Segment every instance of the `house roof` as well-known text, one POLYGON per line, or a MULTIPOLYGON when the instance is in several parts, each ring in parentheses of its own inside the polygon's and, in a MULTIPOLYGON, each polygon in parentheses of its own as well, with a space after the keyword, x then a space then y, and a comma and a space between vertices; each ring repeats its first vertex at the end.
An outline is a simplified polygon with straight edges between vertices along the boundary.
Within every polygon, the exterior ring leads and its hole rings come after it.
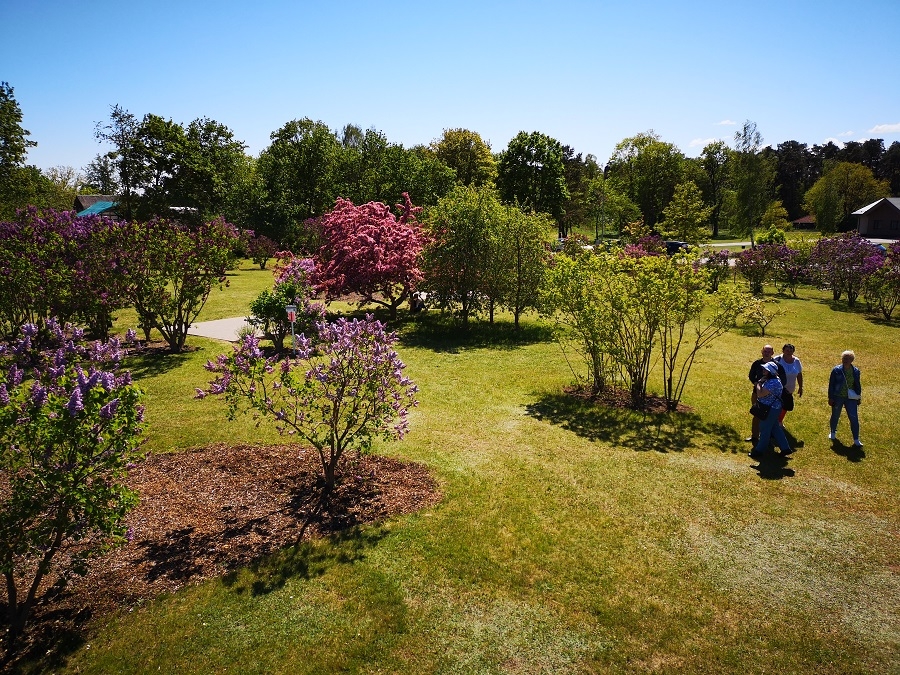
POLYGON ((83 216, 99 214, 107 211, 115 207, 117 203, 112 201, 95 201, 92 205, 85 209, 76 213, 76 216, 83 216))
POLYGON ((900 211, 900 198, 883 198, 869 204, 852 213, 851 215, 858 216, 863 215, 872 209, 884 202, 891 204, 899 213, 900 211))
POLYGON ((74 202, 74 211, 79 212, 83 211, 98 202, 115 202, 115 197, 111 195, 76 195, 74 202))
POLYGON ((810 215, 807 215, 792 221, 795 224, 815 224, 816 221, 814 216, 810 215))

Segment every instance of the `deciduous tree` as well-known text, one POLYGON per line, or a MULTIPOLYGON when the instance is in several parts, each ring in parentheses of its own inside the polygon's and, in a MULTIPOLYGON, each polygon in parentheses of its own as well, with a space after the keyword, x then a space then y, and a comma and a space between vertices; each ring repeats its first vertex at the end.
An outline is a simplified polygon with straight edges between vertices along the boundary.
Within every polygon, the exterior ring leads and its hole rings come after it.
POLYGON ((663 210, 670 201, 678 184, 682 182, 684 157, 678 148, 672 144, 661 141, 659 136, 652 130, 623 140, 617 146, 607 165, 607 179, 640 208, 644 220, 648 227, 655 228, 663 215, 663 210))
POLYGON ((426 240, 425 234, 415 217, 421 207, 414 207, 408 195, 403 194, 404 203, 396 205, 401 214, 398 219, 384 203, 370 202, 359 206, 339 197, 333 210, 318 222, 324 242, 318 253, 319 262, 315 275, 315 285, 331 299, 350 293, 361 295, 360 304, 375 303, 388 308, 392 320, 396 319, 397 309, 407 298, 423 277, 420 267, 420 256, 426 240))
POLYGON ((709 239, 709 229, 708 224, 713 208, 705 206, 699 188, 691 181, 677 185, 672 199, 663 211, 664 218, 659 227, 663 236, 695 245, 705 242, 709 239))
MULTIPOLYGON (((523 132, 518 133, 509 143, 506 150, 501 153, 498 165, 497 185, 501 199, 505 202, 548 214, 559 223, 562 215, 564 204, 569 195, 565 181, 565 172, 563 162, 563 149, 559 141, 539 132, 523 132)), ((565 232, 561 230, 560 236, 565 236, 565 232)))
POLYGON ((479 187, 492 184, 497 176, 497 164, 491 152, 490 146, 481 137, 477 132, 459 128, 454 129, 445 129, 441 138, 432 144, 433 149, 439 159, 456 172, 456 180, 460 185, 479 187))
POLYGON ((875 178, 871 170, 859 164, 844 162, 838 162, 828 165, 823 176, 814 184, 806 194, 804 205, 808 211, 816 217, 816 224, 823 233, 830 233, 841 230, 845 230, 852 226, 852 212, 880 198, 890 196, 888 181, 880 181, 875 178))

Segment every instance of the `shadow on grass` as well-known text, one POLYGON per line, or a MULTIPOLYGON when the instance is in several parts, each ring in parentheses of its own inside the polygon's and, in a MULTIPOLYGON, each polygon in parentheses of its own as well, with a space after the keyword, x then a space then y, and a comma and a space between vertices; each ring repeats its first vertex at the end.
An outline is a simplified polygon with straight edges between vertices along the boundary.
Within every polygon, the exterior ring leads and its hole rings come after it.
POLYGON ((769 450, 760 457, 753 460, 758 463, 753 467, 760 477, 767 480, 777 480, 788 477, 793 477, 795 474, 794 470, 788 467, 789 455, 783 455, 779 452, 769 450))
POLYGON ((382 526, 356 526, 321 539, 300 542, 291 547, 255 562, 245 571, 228 573, 223 579, 223 583, 239 594, 249 593, 253 596, 263 595, 280 589, 291 579, 311 579, 321 576, 334 566, 350 564, 363 560, 367 550, 375 547, 387 532, 382 526))
POLYGON ((848 446, 837 440, 833 440, 832 443, 832 451, 836 454, 846 459, 850 462, 857 463, 862 461, 866 456, 864 448, 851 445, 848 446))
POLYGON ((172 353, 166 348, 161 348, 130 355, 124 360, 122 368, 131 372, 132 376, 137 380, 144 378, 158 376, 178 368, 191 357, 186 353, 172 353))
POLYGON ((526 406, 527 413, 538 420, 550 422, 591 441, 627 446, 636 451, 677 452, 693 446, 698 435, 703 435, 705 441, 720 451, 736 454, 744 452, 744 444, 738 432, 730 426, 705 422, 698 414, 689 412, 665 413, 654 413, 607 407, 564 394, 549 394, 526 406))
POLYGON ((518 331, 512 322, 505 320, 491 324, 484 321, 471 321, 466 327, 455 322, 450 315, 431 312, 426 314, 414 315, 407 315, 397 325, 400 341, 405 346, 426 348, 434 351, 455 353, 463 350, 488 348, 492 349, 511 350, 532 344, 553 341, 553 331, 548 327, 529 322, 520 324, 518 331))

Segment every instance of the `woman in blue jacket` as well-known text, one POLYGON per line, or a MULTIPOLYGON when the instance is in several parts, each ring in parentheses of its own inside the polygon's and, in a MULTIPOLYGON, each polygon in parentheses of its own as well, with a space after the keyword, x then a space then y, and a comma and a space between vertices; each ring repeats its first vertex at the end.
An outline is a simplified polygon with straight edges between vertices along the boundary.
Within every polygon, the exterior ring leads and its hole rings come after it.
POLYGON ((836 431, 842 408, 846 409, 854 441, 854 447, 861 448, 863 444, 860 440, 858 413, 858 407, 861 403, 861 392, 860 369, 852 365, 855 358, 854 351, 848 350, 841 354, 841 363, 833 368, 830 375, 828 393, 829 404, 832 408, 829 439, 836 440, 836 431))
POLYGON ((768 449, 773 437, 782 454, 786 455, 792 452, 789 446, 785 433, 778 420, 782 404, 781 399, 783 388, 779 377, 778 364, 774 361, 768 361, 761 366, 760 371, 761 375, 756 384, 756 402, 769 407, 769 411, 766 417, 759 422, 759 438, 754 448, 748 455, 752 458, 760 458, 768 449))

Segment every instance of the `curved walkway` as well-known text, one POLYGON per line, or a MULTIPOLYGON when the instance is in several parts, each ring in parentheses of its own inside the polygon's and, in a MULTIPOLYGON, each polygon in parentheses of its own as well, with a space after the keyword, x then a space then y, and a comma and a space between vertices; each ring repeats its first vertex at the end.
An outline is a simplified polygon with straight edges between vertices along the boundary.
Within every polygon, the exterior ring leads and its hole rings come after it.
POLYGON ((243 330, 250 327, 245 318, 241 317, 193 323, 188 330, 189 335, 215 339, 232 342, 237 342, 239 339, 239 333, 243 330))

